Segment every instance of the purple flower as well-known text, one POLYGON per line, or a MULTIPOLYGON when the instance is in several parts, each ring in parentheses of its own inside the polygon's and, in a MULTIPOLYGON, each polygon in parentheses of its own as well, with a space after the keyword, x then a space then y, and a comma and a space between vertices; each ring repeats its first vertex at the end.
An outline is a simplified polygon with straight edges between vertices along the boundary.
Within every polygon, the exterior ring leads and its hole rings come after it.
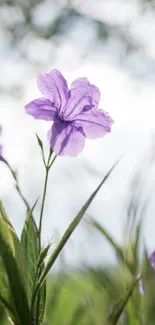
MULTIPOLYGON (((155 270, 155 251, 154 251, 150 254, 149 259, 149 261, 153 269, 155 270)), ((140 280, 139 285, 139 289, 141 294, 144 295, 144 291, 145 293, 144 289, 145 285, 144 287, 144 281, 142 280, 140 280)), ((139 275, 140 277, 140 274, 139 275)))
POLYGON ((76 156, 83 150, 86 138, 95 139, 103 136, 107 133, 110 132, 113 121, 109 115, 98 107, 100 99, 100 92, 97 87, 89 83, 88 78, 80 78, 75 80, 71 85, 70 91, 68 88, 67 82, 58 70, 54 69, 48 73, 39 73, 37 82, 39 89, 44 98, 35 99, 25 106, 26 112, 35 118, 54 122, 48 134, 50 145, 54 152, 58 155, 76 156))

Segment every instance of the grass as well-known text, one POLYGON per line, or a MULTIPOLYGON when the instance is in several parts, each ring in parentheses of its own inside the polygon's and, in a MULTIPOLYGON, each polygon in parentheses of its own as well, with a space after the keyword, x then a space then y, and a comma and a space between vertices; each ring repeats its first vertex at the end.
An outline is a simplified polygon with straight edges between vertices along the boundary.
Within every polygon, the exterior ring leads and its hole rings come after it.
MULTIPOLYGON (((94 325, 103 324, 110 312, 109 306, 114 304, 118 301, 118 297, 124 294, 126 279, 121 276, 119 270, 114 268, 110 268, 103 270, 88 270, 84 273, 78 274, 59 275, 48 278, 47 305, 45 316, 45 324, 50 325, 52 324, 57 325, 73 325, 77 324, 85 325, 90 324, 94 325)), ((126 278, 128 278, 127 273, 126 274, 126 278)))

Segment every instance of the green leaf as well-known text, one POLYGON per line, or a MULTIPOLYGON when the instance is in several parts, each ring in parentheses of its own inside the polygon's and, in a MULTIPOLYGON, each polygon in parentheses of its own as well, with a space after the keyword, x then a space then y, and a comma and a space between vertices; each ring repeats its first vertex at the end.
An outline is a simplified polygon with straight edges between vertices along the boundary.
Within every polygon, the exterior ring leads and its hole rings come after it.
POLYGON ((136 228, 136 233, 135 240, 133 248, 133 252, 135 259, 136 269, 138 265, 138 264, 139 248, 141 235, 142 225, 142 219, 141 217, 136 228))
POLYGON ((36 133, 37 140, 39 145, 41 149, 42 152, 43 150, 43 144, 41 140, 37 134, 36 133))
POLYGON ((25 289, 27 288, 27 284, 25 272, 25 263, 22 251, 20 242, 14 229, 11 223, 10 222, 6 212, 3 206, 1 200, 0 203, 0 232, 4 238, 5 241, 8 246, 10 247, 13 257, 15 257, 17 264, 22 276, 24 287, 25 285, 25 289))
MULTIPOLYGON (((37 298, 36 307, 37 323, 40 325, 41 325, 44 319, 45 308, 46 298, 46 280, 41 287, 38 293, 37 298)), ((46 247, 42 248, 39 256, 37 268, 37 272, 38 278, 39 278, 45 266, 44 263, 44 261, 47 256, 49 250, 52 244, 53 243, 49 243, 46 247)))
POLYGON ((44 165, 45 166, 46 166, 45 157, 44 151, 43 144, 41 140, 37 134, 36 135, 39 146, 41 150, 42 157, 44 165))
MULTIPOLYGON (((46 300, 46 280, 41 287, 39 291, 37 296, 35 310, 36 308, 35 314, 34 312, 35 317, 34 317, 36 321, 36 324, 41 325, 44 319, 45 306, 46 300)), ((38 279, 44 269, 44 263, 43 263, 38 272, 38 279)))
MULTIPOLYGON (((10 222, 7 215, 1 202, 0 203, 0 212, 1 216, 0 223, 0 254, 8 279, 9 284, 9 288, 13 302, 14 307, 12 311, 17 310, 15 315, 16 319, 16 324, 29 325, 30 323, 30 312, 28 303, 28 299, 26 290, 27 286, 25 275, 25 265, 20 244, 17 236, 15 231, 10 222)), ((1 267, 2 273, 3 271, 1 267)))
POLYGON ((114 325, 118 323, 119 319, 125 308, 135 288, 139 280, 138 277, 137 277, 130 286, 130 288, 129 288, 127 293, 123 299, 119 299, 121 300, 114 306, 113 310, 108 319, 107 324, 110 325, 114 325))
POLYGON ((32 297, 36 282, 37 276, 37 269, 39 253, 39 243, 38 234, 34 225, 32 214, 37 202, 36 202, 32 208, 29 212, 26 218, 24 226, 21 237, 21 245, 25 261, 26 268, 26 272, 28 287, 28 291, 29 303, 31 304, 32 297))
POLYGON ((9 285, 16 310, 16 314, 18 315, 18 319, 20 320, 20 324, 25 325, 31 324, 30 323, 30 314, 27 297, 23 283, 22 277, 20 273, 15 259, 13 256, 9 246, 6 243, 4 239, 1 235, 1 232, 0 234, 0 245, 1 247, 0 252, 8 277, 9 281, 9 285))
POLYGON ((41 287, 39 293, 40 297, 39 302, 39 316, 38 325, 41 325, 43 323, 45 310, 46 296, 46 280, 41 287))
MULTIPOLYGON (((28 285, 29 301, 31 306, 33 293, 40 273, 42 271, 44 260, 49 249, 51 245, 50 243, 46 248, 42 249, 40 255, 39 254, 39 239, 38 234, 34 225, 32 214, 34 209, 37 202, 36 202, 31 210, 28 215, 26 219, 25 223, 21 237, 21 243, 26 263, 26 268, 28 281, 28 285)), ((37 324, 39 324, 40 325, 43 321, 45 307, 46 295, 46 284, 43 284, 38 294, 38 306, 36 303, 35 309, 32 309, 32 313, 35 319, 35 313, 37 313, 37 324)))
POLYGON ((75 229, 81 220, 86 211, 89 206, 100 189, 101 187, 108 178, 116 166, 118 162, 119 161, 117 161, 107 174, 102 181, 83 206, 77 215, 71 223, 65 232, 58 245, 49 259, 41 276, 38 284, 37 285, 34 295, 33 300, 33 302, 35 298, 40 287, 43 283, 46 278, 46 277, 54 263, 57 258, 68 240, 75 229))
POLYGON ((149 259, 145 247, 144 250, 145 257, 142 274, 142 279, 144 287, 144 291, 143 304, 142 309, 143 307, 144 315, 144 324, 154 325, 154 321, 155 317, 154 315, 155 297, 155 293, 154 278, 155 280, 154 273, 154 269, 153 269, 149 259))
POLYGON ((4 324, 4 320, 6 315, 6 310, 3 303, 0 301, 0 324, 4 324))
POLYGON ((39 271, 41 267, 42 267, 46 257, 47 257, 48 252, 50 248, 53 243, 49 243, 47 246, 42 248, 39 256, 38 263, 38 269, 39 271))
POLYGON ((8 276, 7 275, 6 270, 3 263, 1 257, 0 260, 0 300, 4 305, 7 310, 8 310, 10 316, 14 321, 17 320, 19 321, 18 317, 14 303, 11 293, 10 289, 9 284, 8 276))

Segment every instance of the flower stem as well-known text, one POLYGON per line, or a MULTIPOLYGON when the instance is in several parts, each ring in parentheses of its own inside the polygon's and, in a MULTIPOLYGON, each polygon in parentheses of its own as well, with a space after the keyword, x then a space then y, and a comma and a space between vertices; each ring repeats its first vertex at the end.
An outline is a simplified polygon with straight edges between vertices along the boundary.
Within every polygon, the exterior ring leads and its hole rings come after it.
MULTIPOLYGON (((41 237, 42 226, 43 212, 44 212, 45 200, 47 190, 48 176, 49 176, 50 164, 49 166, 51 155, 52 155, 51 151, 50 151, 47 163, 45 166, 46 170, 45 180, 43 194, 41 209, 39 223, 39 233, 41 237)), ((41 242, 41 239, 40 240, 41 242)))
MULTIPOLYGON (((41 209, 40 215, 39 226, 39 232, 38 230, 39 236, 39 254, 41 250, 41 239, 42 225, 43 215, 45 203, 46 194, 47 190, 47 185, 48 181, 49 171, 54 162, 56 158, 56 155, 53 159, 51 163, 50 160, 52 155, 52 151, 50 150, 49 156, 48 159, 47 164, 45 163, 46 172, 45 179, 43 194, 41 209)), ((39 291, 37 296, 36 307, 36 325, 38 325, 39 317, 40 299, 40 291, 39 291)), ((41 274, 42 273, 39 273, 39 278, 41 274)))

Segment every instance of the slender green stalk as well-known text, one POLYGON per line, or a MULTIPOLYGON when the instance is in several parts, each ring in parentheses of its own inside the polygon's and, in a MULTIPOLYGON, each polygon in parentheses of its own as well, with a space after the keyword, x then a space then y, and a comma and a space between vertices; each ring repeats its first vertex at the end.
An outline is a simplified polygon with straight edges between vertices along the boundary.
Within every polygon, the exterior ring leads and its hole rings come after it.
POLYGON ((43 211, 44 213, 45 200, 47 189, 47 185, 48 181, 49 171, 54 162, 56 158, 56 155, 50 164, 50 160, 52 155, 51 149, 50 151, 47 163, 45 167, 46 169, 45 181, 44 185, 43 196, 41 208, 39 223, 39 232, 41 236, 42 227, 43 211))
POLYGON ((56 157, 56 154, 49 166, 49 170, 50 169, 56 159, 57 155, 56 157))
POLYGON ((43 213, 44 212, 45 200, 47 188, 48 178, 49 173, 49 169, 50 168, 46 167, 46 173, 44 186, 43 195, 42 203, 41 208, 39 223, 39 232, 41 236, 42 225, 43 213))
MULTIPOLYGON (((39 223, 39 232, 38 230, 39 238, 39 254, 41 250, 41 240, 42 224, 44 208, 45 204, 45 201, 47 189, 48 178, 50 169, 54 162, 56 158, 56 155, 53 159, 52 162, 50 162, 53 151, 52 153, 51 148, 50 151, 47 163, 48 164, 44 163, 46 170, 45 180, 43 194, 41 209, 39 223)), ((36 309, 36 325, 38 325, 39 317, 40 299, 40 291, 39 291, 37 296, 36 309)), ((41 272, 39 272, 38 279, 41 276, 41 272)))

